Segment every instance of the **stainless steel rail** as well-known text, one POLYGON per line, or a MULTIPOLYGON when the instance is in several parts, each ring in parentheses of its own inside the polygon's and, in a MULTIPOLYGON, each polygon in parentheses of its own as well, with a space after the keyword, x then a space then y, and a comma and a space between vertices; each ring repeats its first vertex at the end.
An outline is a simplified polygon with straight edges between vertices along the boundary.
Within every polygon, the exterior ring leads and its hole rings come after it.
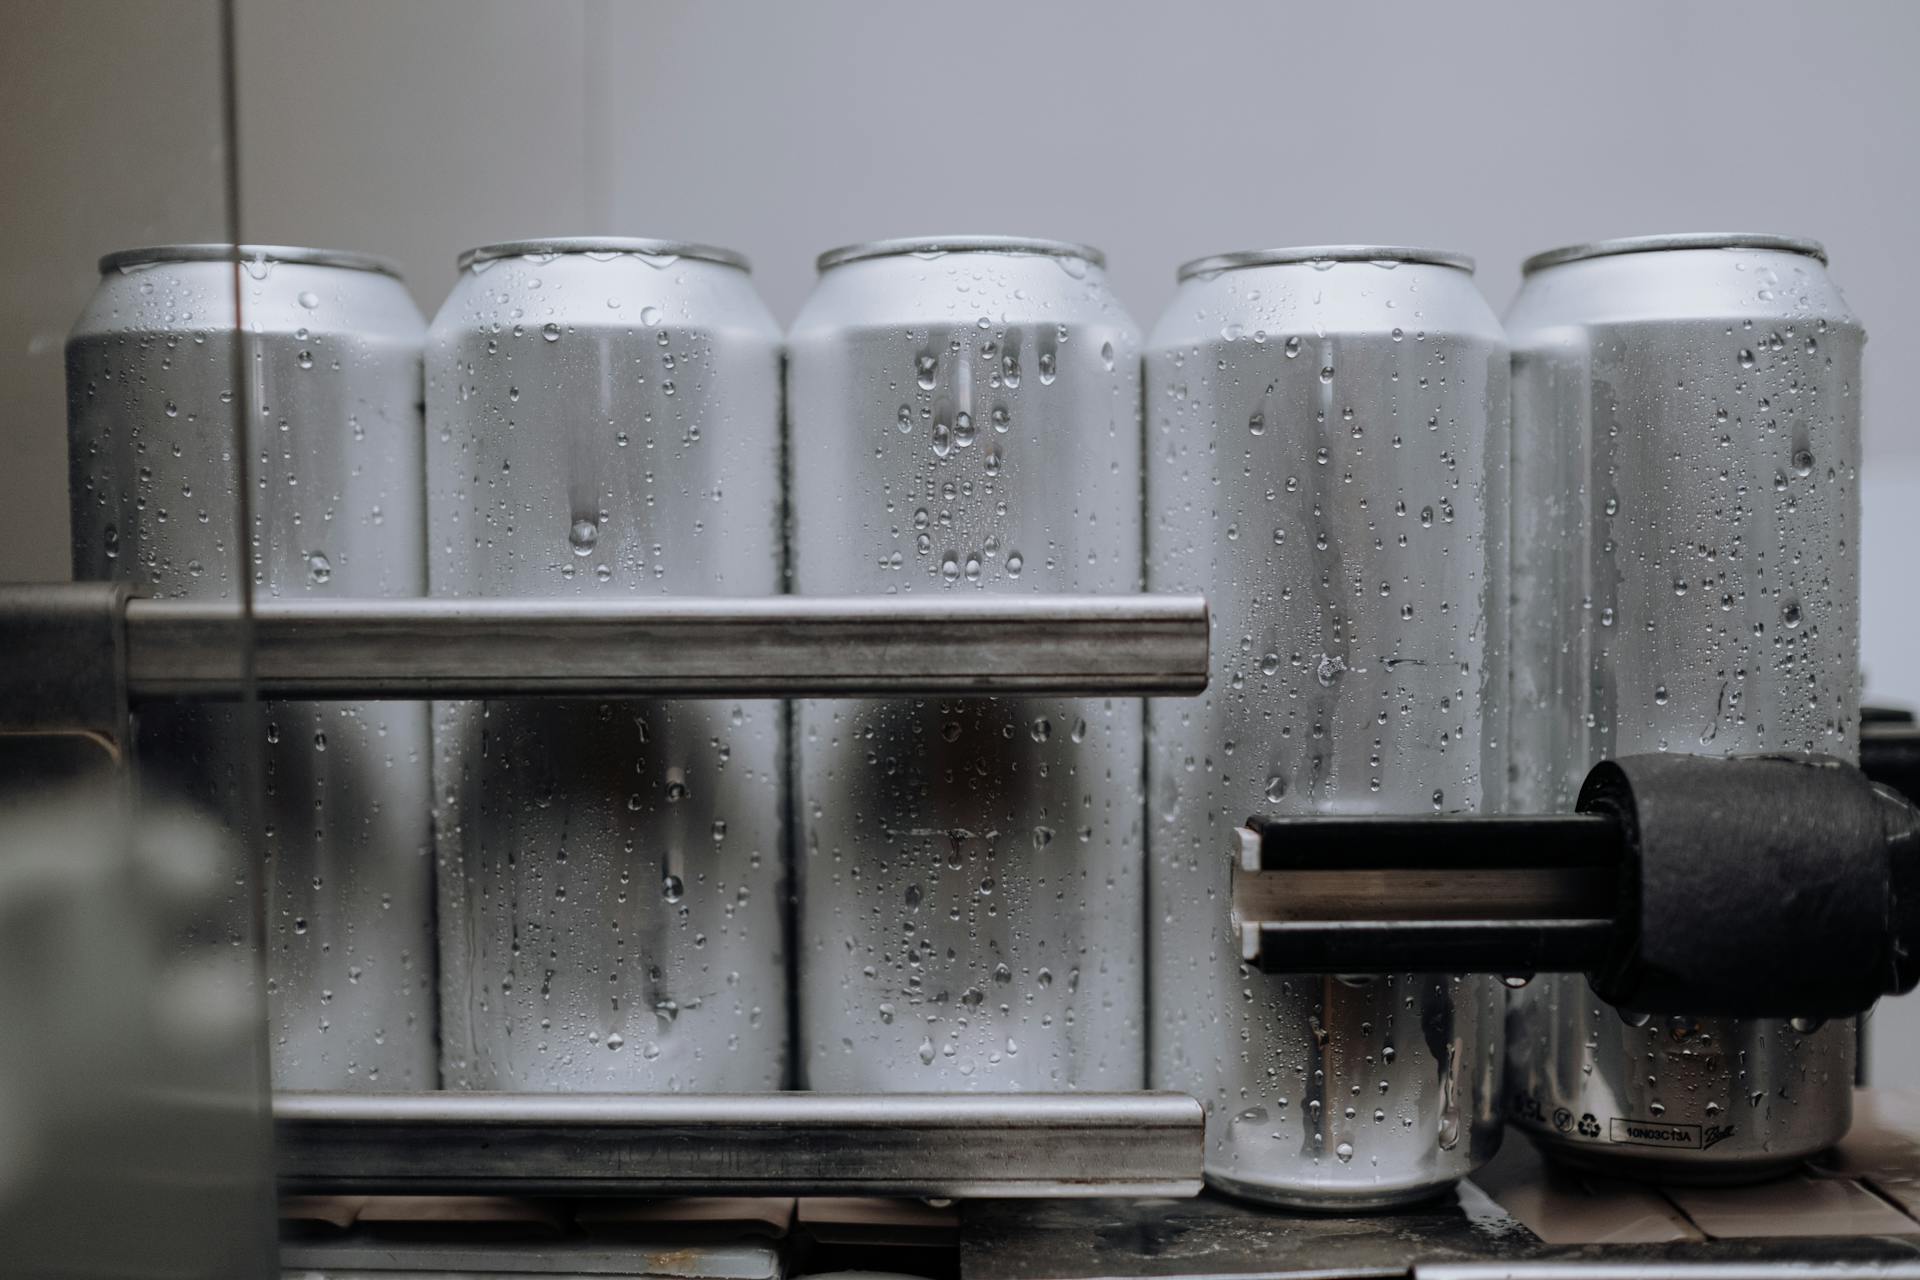
MULTIPOLYGON (((530 695, 722 697, 1008 693, 1149 694, 1198 692, 1206 685, 1208 621, 1203 597, 1116 596, 687 599, 596 601, 267 601, 256 604, 253 623, 254 671, 260 696, 276 698, 402 698, 530 695)), ((234 698, 242 689, 243 621, 231 604, 134 599, 125 608, 129 697, 234 698)))
POLYGON ((743 1095, 552 1095, 449 1093, 389 1095, 281 1093, 274 1100, 277 1164, 283 1190, 347 1194, 788 1195, 987 1197, 1191 1196, 1201 1188, 1203 1123, 1200 1104, 1189 1096, 1165 1093, 1026 1095, 947 1094, 858 1096, 799 1093, 743 1095))

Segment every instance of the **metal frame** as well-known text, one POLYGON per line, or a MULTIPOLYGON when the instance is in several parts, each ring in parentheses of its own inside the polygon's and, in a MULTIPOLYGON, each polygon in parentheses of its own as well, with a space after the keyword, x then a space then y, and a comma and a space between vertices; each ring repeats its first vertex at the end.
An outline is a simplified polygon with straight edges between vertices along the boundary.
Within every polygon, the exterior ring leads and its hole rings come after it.
MULTIPOLYGON (((131 707, 152 700, 618 697, 975 696, 999 694, 1145 695, 1198 693, 1207 685, 1209 617, 1201 596, 983 596, 568 601, 263 599, 246 612, 236 602, 133 599, 123 584, 0 586, 0 734, 82 734, 117 751, 125 740, 131 707)), ((728 1096, 421 1094, 279 1094, 274 1101, 279 1171, 285 1189, 334 1193, 638 1195, 1191 1196, 1201 1188, 1203 1117, 1199 1103, 1182 1094, 840 1096, 802 1093, 728 1096)))

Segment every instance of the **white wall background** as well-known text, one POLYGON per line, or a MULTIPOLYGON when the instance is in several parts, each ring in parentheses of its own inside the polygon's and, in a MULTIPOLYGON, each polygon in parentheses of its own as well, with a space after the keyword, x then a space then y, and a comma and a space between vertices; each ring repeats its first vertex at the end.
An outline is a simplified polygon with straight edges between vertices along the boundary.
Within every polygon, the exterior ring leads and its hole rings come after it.
MULTIPOLYGON (((1422 242, 1472 252, 1496 309, 1510 299, 1524 254, 1567 241, 1669 229, 1757 229, 1818 236, 1868 332, 1864 655, 1870 696, 1920 705, 1920 576, 1909 565, 1920 536, 1920 441, 1903 375, 1920 342, 1919 5, 1904 3, 1565 3, 1138 4, 616 3, 611 0, 240 0, 242 211, 247 239, 368 249, 399 259, 429 313, 449 286, 458 249, 489 240, 563 232, 695 237, 746 250, 776 315, 792 317, 823 247, 881 235, 993 231, 1083 239, 1107 250, 1116 287, 1145 325, 1170 296, 1176 263, 1207 252, 1269 244, 1338 241, 1422 242)), ((0 547, 0 578, 66 575, 61 338, 92 284, 92 259, 109 248, 155 239, 222 238, 214 8, 210 0, 9 0, 0 68, 0 547)), ((1920 1085, 1920 1005, 1892 1004, 1877 1015, 1875 1078, 1920 1085)))

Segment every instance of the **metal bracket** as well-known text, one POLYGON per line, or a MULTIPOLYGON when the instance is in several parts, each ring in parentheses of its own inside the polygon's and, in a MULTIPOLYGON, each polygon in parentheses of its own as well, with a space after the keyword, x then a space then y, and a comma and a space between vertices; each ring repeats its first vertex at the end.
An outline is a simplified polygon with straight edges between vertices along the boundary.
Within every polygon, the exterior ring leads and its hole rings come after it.
POLYGON ((1655 753, 1603 761, 1590 770, 1572 814, 1395 817, 1363 815, 1253 818, 1238 832, 1233 854, 1233 914, 1243 959, 1268 972, 1351 974, 1585 972, 1599 1000, 1643 1013, 1816 1019, 1851 1015, 1920 982, 1920 807, 1837 758, 1794 754, 1724 757, 1655 753))
POLYGON ((90 740, 117 760, 121 757, 128 712, 126 608, 130 592, 123 583, 46 583, 0 585, 0 726, 0 735, 77 736, 90 740))

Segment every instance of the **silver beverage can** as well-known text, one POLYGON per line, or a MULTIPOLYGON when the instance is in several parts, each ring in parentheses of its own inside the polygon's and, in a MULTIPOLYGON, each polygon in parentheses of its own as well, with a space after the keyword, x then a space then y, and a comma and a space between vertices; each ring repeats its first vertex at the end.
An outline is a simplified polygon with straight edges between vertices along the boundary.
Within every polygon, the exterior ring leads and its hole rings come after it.
MULTIPOLYGON (((795 705, 798 805, 799 1050, 806 1087, 840 1091, 1138 1089, 1144 1076, 1141 710, 1137 699, 1035 697, 801 701, 795 705)), ((1137 592, 1140 580, 1139 333, 1108 288, 1101 254, 1078 245, 997 236, 875 242, 822 254, 819 280, 790 331, 788 356, 793 582, 800 594, 1137 592)))
MULTIPOLYGON (((441 880, 442 1072, 447 1088, 531 1091, 766 1091, 786 1084, 783 712, 778 701, 502 700, 435 704, 435 792, 441 880)), ((778 330, 738 254, 706 246, 648 239, 541 239, 472 249, 428 336, 427 377, 431 591, 437 597, 591 601, 650 596, 767 596, 781 591, 780 347, 778 330)))
MULTIPOLYGON (((101 259, 101 282, 66 344, 75 578, 124 580, 149 597, 238 601, 246 587, 237 501, 236 418, 244 417, 253 529, 252 591, 259 600, 413 596, 425 592, 423 447, 420 410, 423 319, 391 266, 364 255, 301 248, 243 246, 239 280, 246 396, 235 385, 235 267, 229 246, 191 245, 128 250, 101 259)), ((205 803, 228 823, 264 878, 266 968, 274 1085, 282 1089, 430 1090, 437 1083, 427 707, 420 702, 269 702, 257 722, 230 706, 147 706, 139 712, 134 746, 143 783, 205 803), (257 766, 264 785, 257 830, 248 794, 257 766)), ((251 936, 253 882, 235 885, 219 926, 237 943, 251 936)))
POLYGON ((1497 980, 1435 973, 1356 979, 1266 974, 1243 964, 1229 909, 1232 831, 1251 814, 1421 814, 1499 810, 1507 766, 1503 742, 1508 352, 1500 327, 1460 255, 1399 247, 1337 246, 1236 253, 1186 264, 1174 300, 1150 336, 1146 355, 1148 584, 1156 592, 1205 592, 1213 606, 1210 690, 1200 699, 1149 704, 1152 1085, 1195 1093, 1207 1108, 1206 1178, 1218 1188, 1254 1199, 1297 1206, 1355 1208, 1399 1204, 1444 1190, 1497 1148, 1502 998, 1497 980))
MULTIPOLYGON (((1806 750, 1855 759, 1858 724, 1859 387, 1864 334, 1828 275, 1819 245, 1769 235, 1679 235, 1612 241, 1553 251, 1533 258, 1507 320, 1514 347, 1514 643, 1512 719, 1516 804, 1528 810, 1569 810, 1588 767, 1605 757, 1661 751, 1709 755, 1806 750)), ((1855 1050, 1853 1024, 1647 1016, 1604 1006, 1582 977, 1540 978, 1512 1002, 1509 1115, 1567 1161, 1663 1179, 1731 1180, 1764 1176, 1838 1140, 1850 1123, 1855 1050)))

